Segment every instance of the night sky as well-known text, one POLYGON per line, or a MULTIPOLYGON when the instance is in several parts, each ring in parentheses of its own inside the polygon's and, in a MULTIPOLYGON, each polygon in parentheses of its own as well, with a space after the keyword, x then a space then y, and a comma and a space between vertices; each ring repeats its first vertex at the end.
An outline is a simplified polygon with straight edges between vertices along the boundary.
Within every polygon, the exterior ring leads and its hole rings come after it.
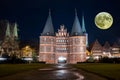
POLYGON ((89 35, 89 43, 91 43, 97 39, 102 44, 106 41, 110 41, 108 42, 112 43, 119 40, 120 36, 120 4, 119 0, 0 0, 0 17, 1 21, 3 19, 8 20, 11 22, 17 22, 19 26, 18 25, 19 31, 19 36, 20 40, 29 40, 38 41, 39 39, 39 37, 44 27, 46 20, 48 16, 48 12, 49 8, 51 9, 51 13, 54 27, 56 33, 60 25, 64 24, 70 33, 73 23, 75 15, 75 9, 76 7, 77 11, 80 22, 81 24, 82 17, 82 13, 84 13, 86 29, 89 35), (94 23, 94 19, 97 13, 99 13, 100 12, 107 12, 111 14, 113 18, 113 23, 112 27, 106 30, 101 30, 96 27, 94 23))

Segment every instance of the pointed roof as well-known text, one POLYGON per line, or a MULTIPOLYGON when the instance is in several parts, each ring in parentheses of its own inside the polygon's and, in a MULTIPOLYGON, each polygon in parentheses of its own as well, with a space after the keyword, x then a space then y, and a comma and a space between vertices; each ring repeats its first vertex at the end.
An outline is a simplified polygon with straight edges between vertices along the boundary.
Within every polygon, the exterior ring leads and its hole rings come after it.
POLYGON ((108 41, 106 41, 103 47, 105 49, 109 49, 110 47, 110 45, 108 41))
POLYGON ((82 31, 79 20, 78 18, 76 8, 75 10, 75 18, 72 29, 71 34, 71 36, 75 36, 83 34, 82 33, 82 31))
POLYGON ((112 46, 112 47, 117 48, 120 46, 115 42, 114 42, 112 46))
POLYGON ((6 34, 5 35, 6 37, 10 37, 10 26, 8 21, 7 23, 6 34))
POLYGON ((95 50, 102 50, 102 46, 101 45, 98 41, 97 39, 93 44, 92 47, 91 51, 92 49, 92 51, 95 50))
POLYGON ((82 15, 82 29, 83 33, 86 33, 86 31, 84 19, 84 15, 82 15))
POLYGON ((51 13, 49 9, 49 14, 45 25, 43 31, 41 35, 44 36, 50 36, 54 35, 54 31, 52 22, 51 13))
POLYGON ((18 34, 17 23, 14 24, 13 35, 14 37, 18 38, 18 34))
POLYGON ((108 52, 110 52, 111 48, 111 47, 108 41, 106 41, 103 47, 103 51, 108 52))

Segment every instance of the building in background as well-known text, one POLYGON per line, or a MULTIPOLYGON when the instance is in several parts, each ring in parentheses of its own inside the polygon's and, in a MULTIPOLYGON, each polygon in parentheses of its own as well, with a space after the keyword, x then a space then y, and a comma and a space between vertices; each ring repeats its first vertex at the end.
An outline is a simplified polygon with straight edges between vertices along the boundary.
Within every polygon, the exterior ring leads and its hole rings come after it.
POLYGON ((41 34, 40 39, 39 43, 40 41, 39 48, 39 61, 41 61, 52 64, 56 64, 60 62, 64 62, 70 64, 76 64, 78 62, 82 62, 86 61, 86 40, 87 34, 85 28, 84 22, 84 18, 83 16, 82 28, 81 28, 79 20, 77 14, 77 12, 75 12, 75 19, 73 25, 72 30, 70 34, 67 32, 67 28, 66 30, 64 25, 62 25, 61 24, 60 29, 57 30, 59 31, 55 33, 54 30, 51 17, 51 13, 49 11, 49 15, 46 22, 43 32, 41 34))
POLYGON ((111 47, 108 41, 106 41, 103 47, 103 53, 102 57, 111 57, 111 47))
POLYGON ((20 57, 19 45, 18 38, 18 34, 17 23, 10 23, 7 21, 2 21, 0 24, 0 26, 1 24, 3 28, 0 29, 3 29, 0 43, 0 57, 14 57, 12 56, 20 57))
POLYGON ((37 61, 37 57, 35 51, 35 49, 34 49, 27 45, 28 46, 23 47, 21 50, 21 59, 30 63, 33 62, 37 61))
POLYGON ((103 52, 101 44, 97 41, 99 40, 97 40, 92 44, 91 48, 92 46, 91 50, 91 54, 93 57, 93 58, 98 60, 101 56, 102 57, 103 52))
POLYGON ((107 57, 110 58, 120 58, 120 45, 118 45, 115 41, 111 47, 110 44, 108 42, 104 42, 106 43, 102 46, 98 41, 97 39, 96 41, 92 44, 91 49, 90 51, 91 55, 89 55, 93 57, 93 59, 98 60, 101 58, 107 57))
POLYGON ((111 48, 111 57, 119 57, 120 59, 120 46, 115 42, 114 42, 111 48))
POLYGON ((32 58, 34 50, 29 46, 26 46, 22 48, 21 51, 21 57, 25 57, 28 58, 26 57, 32 58))

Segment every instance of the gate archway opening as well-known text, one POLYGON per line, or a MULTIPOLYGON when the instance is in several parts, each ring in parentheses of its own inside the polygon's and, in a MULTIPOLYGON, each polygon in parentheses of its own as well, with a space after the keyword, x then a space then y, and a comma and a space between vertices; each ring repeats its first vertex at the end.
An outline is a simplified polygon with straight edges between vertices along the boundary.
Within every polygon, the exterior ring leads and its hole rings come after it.
POLYGON ((58 63, 66 63, 67 62, 67 58, 62 56, 61 56, 59 57, 58 58, 58 63))

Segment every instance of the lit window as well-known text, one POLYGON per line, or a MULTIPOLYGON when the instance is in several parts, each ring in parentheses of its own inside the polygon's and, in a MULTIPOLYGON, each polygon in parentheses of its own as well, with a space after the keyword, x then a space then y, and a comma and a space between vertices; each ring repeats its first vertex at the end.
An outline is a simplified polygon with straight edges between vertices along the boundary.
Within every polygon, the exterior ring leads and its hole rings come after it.
POLYGON ((62 35, 63 37, 63 32, 62 35))
POLYGON ((58 40, 55 41, 58 42, 58 40))
POLYGON ((53 41, 53 39, 50 40, 53 41))

